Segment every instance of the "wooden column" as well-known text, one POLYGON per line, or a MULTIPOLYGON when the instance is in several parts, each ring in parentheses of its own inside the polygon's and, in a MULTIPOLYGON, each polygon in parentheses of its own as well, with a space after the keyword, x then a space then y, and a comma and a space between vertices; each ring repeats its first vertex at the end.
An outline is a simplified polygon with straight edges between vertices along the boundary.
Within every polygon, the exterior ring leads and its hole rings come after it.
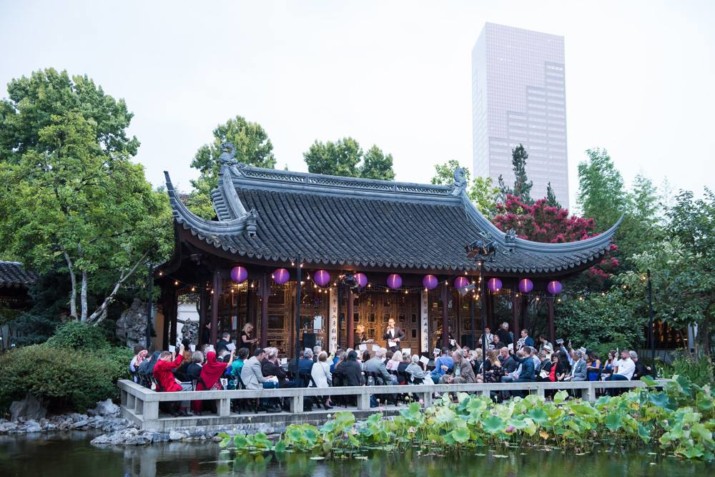
POLYGON ((549 339, 551 343, 555 343, 555 337, 554 314, 554 297, 552 296, 547 298, 548 310, 548 317, 549 335, 549 339))
POLYGON ((267 273, 264 273, 261 278, 260 287, 259 287, 261 306, 260 329, 260 345, 263 349, 267 346, 268 324, 268 299, 270 295, 270 290, 267 273))
POLYGON ((354 346, 354 295, 352 291, 348 290, 346 295, 348 300, 346 309, 347 317, 346 321, 347 325, 347 343, 346 348, 354 346))
POLYGON ((177 340, 178 314, 178 294, 176 289, 171 289, 167 302, 169 306, 170 311, 168 316, 170 320, 169 341, 168 343, 172 345, 176 344, 177 340))
POLYGON ((162 335, 162 340, 161 349, 166 350, 168 349, 169 341, 169 332, 171 316, 170 306, 168 297, 170 292, 166 288, 162 290, 162 304, 164 319, 163 318, 162 335))
POLYGON ((449 347, 448 318, 448 312, 449 290, 448 285, 442 285, 442 342, 441 344, 442 348, 449 347))
POLYGON ((519 316, 521 309, 521 295, 517 296, 519 291, 514 291, 512 297, 512 326, 514 335, 516 340, 519 335, 519 316))
POLYGON ((208 314, 209 306, 208 308, 209 301, 208 294, 206 288, 202 285, 200 294, 199 315, 199 345, 208 344, 203 342, 204 333, 205 327, 209 319, 208 314))
POLYGON ((221 293, 222 293, 221 286, 221 275, 219 270, 215 270, 213 274, 213 289, 211 313, 211 344, 215 344, 217 342, 218 324, 218 317, 221 293))

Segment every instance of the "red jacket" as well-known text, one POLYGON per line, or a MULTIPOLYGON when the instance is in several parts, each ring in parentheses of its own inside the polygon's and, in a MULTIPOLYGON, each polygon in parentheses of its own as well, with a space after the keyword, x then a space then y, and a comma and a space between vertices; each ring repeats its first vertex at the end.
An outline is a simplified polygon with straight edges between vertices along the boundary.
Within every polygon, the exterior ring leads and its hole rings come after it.
POLYGON ((182 356, 180 353, 173 362, 169 361, 159 360, 156 363, 153 371, 153 375, 158 384, 157 391, 175 392, 182 391, 181 385, 176 382, 175 377, 172 371, 180 366, 182 360, 182 356))

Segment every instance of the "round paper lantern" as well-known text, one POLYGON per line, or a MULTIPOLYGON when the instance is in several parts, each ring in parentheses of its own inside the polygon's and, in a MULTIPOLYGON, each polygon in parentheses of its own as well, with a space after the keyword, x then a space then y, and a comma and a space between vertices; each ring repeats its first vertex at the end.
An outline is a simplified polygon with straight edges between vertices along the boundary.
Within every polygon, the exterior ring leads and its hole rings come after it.
POLYGON ((423 277, 422 283, 424 287, 428 290, 432 290, 438 286, 438 280, 436 276, 429 274, 423 277))
POLYGON ((329 272, 325 270, 319 270, 315 272, 314 277, 314 282, 318 285, 322 287, 324 287, 330 283, 330 279, 331 279, 329 272))
POLYGON ((488 288, 491 292, 498 292, 502 287, 502 281, 498 278, 492 278, 490 279, 489 279, 487 284, 488 288))
POLYGON ((462 276, 458 276, 454 281, 454 287, 458 289, 461 289, 466 287, 469 285, 469 281, 466 277, 462 276))
POLYGON ((232 268, 230 274, 231 280, 239 284, 245 281, 248 277, 248 273, 247 269, 241 266, 237 266, 232 268))
POLYGON ((534 286, 533 282, 530 279, 526 278, 520 280, 519 283, 518 287, 520 292, 526 294, 532 291, 534 286))
POLYGON ((387 280, 387 284, 389 288, 393 289, 397 289, 401 288, 402 284, 402 279, 400 275, 398 274, 392 274, 388 276, 387 280))
POLYGON ((289 281, 290 277, 289 271, 287 269, 283 268, 279 268, 274 271, 273 275, 273 279, 277 284, 282 285, 289 281))
POLYGON ((547 286, 547 289, 550 294, 555 295, 559 294, 562 290, 562 284, 558 281, 554 280, 554 281, 549 282, 547 286))
POLYGON ((355 274, 354 277, 357 283, 359 288, 362 288, 366 286, 368 282, 368 278, 365 274, 360 272, 360 273, 355 274))

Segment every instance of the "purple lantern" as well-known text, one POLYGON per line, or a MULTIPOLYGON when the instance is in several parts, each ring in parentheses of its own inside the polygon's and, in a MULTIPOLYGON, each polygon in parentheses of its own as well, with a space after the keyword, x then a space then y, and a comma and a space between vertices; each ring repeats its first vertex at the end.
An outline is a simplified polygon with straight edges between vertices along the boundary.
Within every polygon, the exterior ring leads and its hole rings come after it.
POLYGON ((461 289, 466 287, 469 285, 469 281, 466 277, 462 276, 458 276, 454 281, 454 287, 457 289, 461 289))
POLYGON ((318 285, 322 287, 324 287, 330 283, 330 279, 331 279, 329 272, 325 270, 319 270, 315 272, 314 277, 314 282, 318 285))
POLYGON ((367 285, 368 281, 368 280, 367 276, 363 273, 360 272, 354 275, 354 276, 359 288, 363 288, 367 285))
POLYGON ((436 276, 429 274, 424 276, 422 283, 425 289, 430 290, 435 289, 438 285, 438 280, 436 276))
POLYGON ((283 268, 279 268, 274 271, 273 276, 275 283, 282 285, 289 281, 290 277, 289 271, 287 269, 283 268))
POLYGON ((387 284, 389 288, 393 289, 397 289, 401 288, 402 284, 402 279, 400 275, 398 274, 392 274, 388 276, 387 280, 387 284))
POLYGON ((487 284, 488 288, 491 292, 498 292, 502 287, 502 281, 498 278, 492 278, 490 279, 489 279, 487 284))
POLYGON ((550 294, 555 295, 559 294, 562 290, 562 284, 558 281, 554 280, 554 281, 549 282, 547 286, 547 289, 550 294))
POLYGON ((239 284, 245 281, 248 277, 248 273, 247 269, 241 266, 237 266, 232 268, 230 274, 231 280, 239 284))
POLYGON ((518 287, 520 292, 526 294, 530 293, 533 289, 534 285, 532 281, 528 278, 524 278, 519 281, 519 283, 518 287))

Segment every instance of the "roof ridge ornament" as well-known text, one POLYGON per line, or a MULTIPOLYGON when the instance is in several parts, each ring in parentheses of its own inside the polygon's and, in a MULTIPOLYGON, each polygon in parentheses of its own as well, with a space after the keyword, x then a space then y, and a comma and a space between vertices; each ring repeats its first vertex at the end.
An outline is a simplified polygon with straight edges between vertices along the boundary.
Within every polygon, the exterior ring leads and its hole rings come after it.
POLYGON ((466 190, 467 184, 467 173, 466 169, 461 167, 457 167, 454 172, 454 181, 452 195, 457 196, 462 194, 466 190))
POLYGON ((219 164, 222 166, 234 166, 238 164, 238 162, 235 157, 235 146, 230 142, 225 142, 221 144, 221 153, 219 157, 219 164))

